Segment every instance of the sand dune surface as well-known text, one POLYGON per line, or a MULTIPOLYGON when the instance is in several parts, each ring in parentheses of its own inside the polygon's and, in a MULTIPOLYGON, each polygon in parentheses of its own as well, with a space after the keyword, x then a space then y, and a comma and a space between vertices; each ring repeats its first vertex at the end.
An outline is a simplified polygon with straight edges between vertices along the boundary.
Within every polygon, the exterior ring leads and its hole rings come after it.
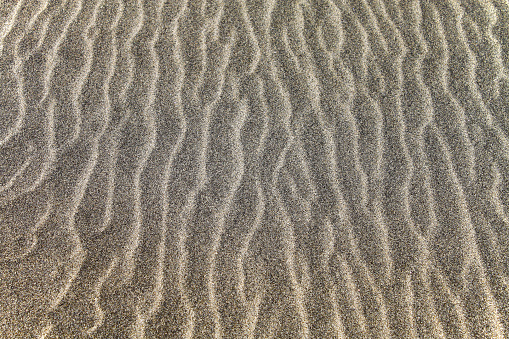
POLYGON ((0 338, 248 338, 507 338, 509 331, 509 6, 508 0, 1 0, 0 5, 0 338))

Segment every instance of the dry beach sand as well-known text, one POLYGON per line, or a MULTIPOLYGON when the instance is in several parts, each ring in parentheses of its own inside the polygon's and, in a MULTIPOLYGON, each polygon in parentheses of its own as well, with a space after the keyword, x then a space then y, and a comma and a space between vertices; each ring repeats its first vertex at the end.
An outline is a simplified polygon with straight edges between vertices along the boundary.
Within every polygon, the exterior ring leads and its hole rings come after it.
POLYGON ((0 0, 0 338, 8 338, 426 338, 507 338, 509 327, 509 1, 500 0, 0 0))

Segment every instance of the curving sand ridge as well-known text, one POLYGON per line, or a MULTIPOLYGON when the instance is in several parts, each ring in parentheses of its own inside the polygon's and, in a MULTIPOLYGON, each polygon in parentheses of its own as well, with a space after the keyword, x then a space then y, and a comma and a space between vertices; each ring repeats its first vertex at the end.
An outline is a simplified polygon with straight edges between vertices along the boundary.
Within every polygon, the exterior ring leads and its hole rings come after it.
POLYGON ((506 338, 509 334, 509 3, 505 0, 219 0, 215 1, 121 0, 21 0, 0 2, 0 338, 506 338))

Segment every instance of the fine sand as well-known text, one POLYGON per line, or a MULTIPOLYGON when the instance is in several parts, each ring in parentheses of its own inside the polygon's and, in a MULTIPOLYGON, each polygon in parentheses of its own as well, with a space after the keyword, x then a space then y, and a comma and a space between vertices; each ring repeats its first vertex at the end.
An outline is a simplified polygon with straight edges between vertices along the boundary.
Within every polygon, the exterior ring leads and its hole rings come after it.
POLYGON ((509 327, 509 0, 0 0, 0 338, 208 338, 243 339, 266 338, 508 338, 509 327))

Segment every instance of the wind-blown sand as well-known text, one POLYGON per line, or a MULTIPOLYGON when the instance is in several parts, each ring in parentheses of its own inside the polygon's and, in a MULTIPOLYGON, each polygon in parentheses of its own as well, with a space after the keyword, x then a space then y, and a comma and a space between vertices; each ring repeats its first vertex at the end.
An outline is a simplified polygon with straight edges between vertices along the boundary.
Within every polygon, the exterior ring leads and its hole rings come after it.
POLYGON ((0 12, 0 338, 505 338, 509 333, 509 4, 508 0, 219 0, 215 1, 83 0, 2 0, 0 12))

